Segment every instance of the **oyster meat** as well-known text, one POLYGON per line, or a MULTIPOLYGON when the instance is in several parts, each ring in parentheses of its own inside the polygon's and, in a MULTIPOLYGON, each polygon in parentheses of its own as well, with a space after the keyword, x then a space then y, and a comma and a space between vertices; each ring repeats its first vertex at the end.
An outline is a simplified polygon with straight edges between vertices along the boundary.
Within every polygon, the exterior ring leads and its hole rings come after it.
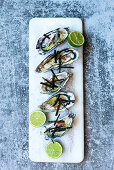
POLYGON ((55 123, 50 123, 50 124, 46 126, 45 125, 43 130, 42 133, 44 136, 46 140, 52 139, 56 139, 55 138, 63 136, 65 134, 66 134, 71 127, 73 121, 75 117, 75 114, 72 113, 64 117, 56 122, 56 125, 53 124, 55 123))
POLYGON ((45 72, 49 70, 54 68, 58 68, 60 65, 61 63, 61 67, 65 65, 70 64, 76 60, 77 60, 79 56, 79 52, 75 49, 71 48, 66 48, 68 49, 64 49, 62 50, 57 52, 56 55, 54 53, 49 55, 50 56, 48 56, 37 66, 36 71, 36 72, 40 73, 41 72, 45 72), (61 61, 60 59, 61 57, 61 61))
POLYGON ((64 85, 65 87, 65 85, 72 75, 72 73, 68 72, 64 72, 56 74, 56 77, 50 76, 52 77, 44 78, 43 77, 44 81, 43 84, 41 81, 42 86, 41 87, 41 91, 42 89, 41 93, 47 94, 51 94, 56 93, 62 89, 65 89, 64 85))
POLYGON ((38 49, 39 54, 44 54, 48 52, 49 52, 55 48, 60 44, 62 43, 67 39, 68 35, 69 28, 60 28, 56 29, 45 34, 40 38, 39 39, 36 46, 36 49, 38 49))
POLYGON ((39 106, 41 110, 42 109, 44 111, 57 111, 59 106, 59 111, 62 111, 70 107, 74 104, 75 100, 75 97, 73 93, 69 92, 60 92, 52 96, 47 100, 39 106))

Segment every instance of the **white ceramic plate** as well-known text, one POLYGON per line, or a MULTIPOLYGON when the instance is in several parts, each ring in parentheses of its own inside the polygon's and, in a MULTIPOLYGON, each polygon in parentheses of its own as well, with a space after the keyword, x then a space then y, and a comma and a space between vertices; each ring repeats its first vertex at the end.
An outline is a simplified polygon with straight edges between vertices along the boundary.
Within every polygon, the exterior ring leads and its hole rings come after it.
MULTIPOLYGON (((29 126, 29 156, 32 161, 39 162, 59 162, 74 163, 78 163, 82 161, 84 157, 84 125, 83 104, 83 47, 79 47, 81 48, 78 48, 80 55, 79 59, 72 64, 75 68, 72 70, 73 74, 73 78, 71 79, 70 80, 66 87, 67 87, 68 91, 74 92, 75 95, 77 99, 75 105, 69 110, 76 114, 76 117, 73 124, 73 128, 67 133, 59 139, 57 140, 62 144, 63 148, 63 154, 57 159, 53 159, 49 158, 45 152, 45 148, 49 141, 46 141, 40 134, 40 132, 42 128, 35 128, 30 125, 29 126)), ((39 105, 46 100, 49 96, 49 95, 40 93, 40 87, 41 89, 40 81, 42 80, 42 76, 46 76, 50 74, 50 72, 44 73, 35 73, 35 70, 37 66, 47 55, 43 56, 38 54, 38 52, 36 49, 36 45, 38 38, 42 36, 43 34, 55 29, 59 27, 70 27, 70 31, 75 30, 82 32, 82 21, 78 18, 35 18, 31 20, 30 19, 29 28, 29 114, 33 111, 38 109, 37 105, 39 105)), ((71 48, 71 46, 67 42, 62 45, 60 45, 57 49, 61 49, 69 47, 71 48)), ((54 117, 54 113, 51 113, 47 116, 51 119, 55 118, 54 117)), ((63 116, 64 115, 68 112, 66 111, 67 112, 63 112, 63 116)))

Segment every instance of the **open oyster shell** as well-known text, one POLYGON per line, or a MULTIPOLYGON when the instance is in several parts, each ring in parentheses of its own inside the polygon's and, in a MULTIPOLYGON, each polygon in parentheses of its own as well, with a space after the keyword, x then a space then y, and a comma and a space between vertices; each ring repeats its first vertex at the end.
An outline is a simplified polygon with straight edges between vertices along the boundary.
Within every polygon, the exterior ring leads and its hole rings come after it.
POLYGON ((41 72, 45 72, 49 70, 54 68, 58 68, 59 66, 60 58, 61 56, 61 66, 63 66, 69 64, 70 64, 78 59, 79 55, 79 52, 75 49, 71 48, 67 48, 65 49, 64 49, 60 51, 57 52, 56 56, 56 60, 55 62, 55 57, 54 53, 49 55, 50 56, 48 56, 37 66, 36 71, 36 72, 40 73, 41 72))
POLYGON ((60 92, 52 96, 39 106, 41 110, 42 109, 44 111, 57 111, 59 105, 59 111, 61 111, 65 110, 65 109, 70 107, 74 104, 75 100, 75 97, 73 93, 69 92, 60 92))
POLYGON ((52 76, 47 78, 42 78, 44 79, 44 83, 40 83, 42 84, 41 89, 41 93, 48 94, 52 94, 56 93, 62 89, 65 89, 64 85, 65 87, 65 85, 68 81, 72 75, 74 73, 67 72, 64 72, 56 74, 56 76, 54 80, 54 87, 53 84, 53 77, 52 76))
POLYGON ((68 115, 57 121, 56 125, 53 124, 55 123, 50 123, 49 125, 45 126, 44 127, 41 133, 42 134, 43 134, 45 139, 48 140, 51 138, 52 139, 56 139, 54 138, 60 137, 67 133, 71 127, 72 124, 75 117, 75 114, 72 113, 68 115))
POLYGON ((46 53, 51 51, 57 47, 57 46, 61 44, 66 40, 68 36, 68 32, 69 28, 58 28, 45 34, 40 38, 38 40, 36 47, 36 49, 38 49, 39 54, 46 54, 46 53))

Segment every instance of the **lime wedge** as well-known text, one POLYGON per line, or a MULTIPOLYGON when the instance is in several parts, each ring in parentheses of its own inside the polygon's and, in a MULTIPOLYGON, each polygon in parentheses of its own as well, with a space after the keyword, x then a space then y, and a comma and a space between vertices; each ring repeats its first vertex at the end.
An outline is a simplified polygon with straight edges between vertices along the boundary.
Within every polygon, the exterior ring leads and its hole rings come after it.
POLYGON ((73 31, 69 33, 68 38, 69 39, 67 39, 69 44, 74 47, 78 47, 83 45, 84 43, 84 39, 83 35, 79 32, 75 31, 73 31))
POLYGON ((58 158, 58 156, 59 158, 62 153, 62 145, 61 147, 60 143, 56 142, 52 143, 54 142, 50 142, 46 147, 46 152, 48 156, 54 159, 58 158))
POLYGON ((30 114, 29 119, 30 122, 32 126, 37 127, 39 127, 43 125, 46 121, 46 117, 44 113, 42 111, 38 110, 36 111, 34 111, 30 114))

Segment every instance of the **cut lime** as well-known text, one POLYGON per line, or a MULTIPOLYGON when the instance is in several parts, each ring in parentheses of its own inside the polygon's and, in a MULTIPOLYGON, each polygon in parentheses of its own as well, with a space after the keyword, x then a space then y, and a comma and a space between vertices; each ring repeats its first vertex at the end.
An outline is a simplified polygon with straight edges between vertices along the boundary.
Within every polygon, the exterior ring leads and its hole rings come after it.
POLYGON ((30 114, 29 119, 30 122, 32 126, 37 127, 39 127, 43 125, 46 121, 46 117, 44 113, 42 111, 38 110, 36 111, 34 111, 30 114))
POLYGON ((58 156, 59 158, 62 153, 62 145, 61 147, 60 143, 56 142, 50 142, 46 147, 46 152, 48 156, 54 159, 58 158, 58 156))
POLYGON ((84 43, 84 39, 83 35, 79 32, 75 31, 73 31, 69 33, 68 38, 69 39, 67 39, 70 45, 74 47, 78 47, 83 45, 84 43))

